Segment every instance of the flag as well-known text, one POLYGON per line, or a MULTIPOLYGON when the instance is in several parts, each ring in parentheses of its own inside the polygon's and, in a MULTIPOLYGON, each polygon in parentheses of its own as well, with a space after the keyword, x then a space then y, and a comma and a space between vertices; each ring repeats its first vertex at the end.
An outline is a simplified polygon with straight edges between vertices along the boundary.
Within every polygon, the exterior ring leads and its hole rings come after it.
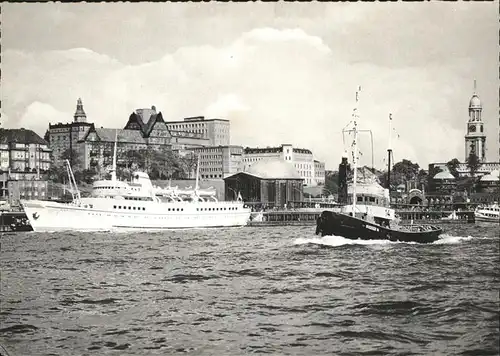
POLYGON ((392 113, 390 113, 389 116, 389 120, 393 121, 392 120, 392 113))

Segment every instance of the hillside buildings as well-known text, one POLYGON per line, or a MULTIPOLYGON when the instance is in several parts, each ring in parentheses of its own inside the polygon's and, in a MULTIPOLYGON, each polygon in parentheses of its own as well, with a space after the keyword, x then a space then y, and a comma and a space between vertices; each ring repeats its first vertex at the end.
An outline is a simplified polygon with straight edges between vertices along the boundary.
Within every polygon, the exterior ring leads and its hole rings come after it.
POLYGON ((246 148, 230 144, 230 121, 223 119, 207 119, 202 116, 187 117, 180 121, 166 121, 163 116, 155 107, 137 109, 131 113, 123 128, 100 128, 88 121, 81 99, 78 99, 72 123, 50 124, 46 136, 54 153, 54 162, 58 164, 62 163, 63 155, 68 156, 75 169, 89 169, 112 165, 113 148, 116 137, 119 156, 121 152, 146 149, 169 150, 177 152, 181 155, 192 154, 196 157, 200 155, 200 179, 221 179, 238 172, 247 170, 257 161, 276 158, 289 162, 304 180, 304 184, 311 186, 323 185, 325 181, 325 167, 324 163, 314 159, 312 152, 307 149, 296 148, 289 144, 271 148, 246 148))
POLYGON ((54 161, 57 165, 62 162, 63 155, 67 155, 73 166, 78 169, 88 169, 97 165, 104 166, 110 164, 111 160, 112 149, 116 134, 119 149, 124 151, 142 149, 167 149, 179 152, 182 155, 190 152, 192 148, 221 145, 228 145, 230 141, 230 121, 221 119, 206 119, 202 116, 186 118, 182 121, 175 121, 167 122, 163 117, 162 113, 157 111, 155 107, 138 109, 131 114, 122 129, 99 128, 93 123, 88 122, 83 106, 82 100, 78 99, 73 121, 68 123, 49 124, 49 128, 46 134, 46 138, 53 150, 54 161), (79 159, 73 159, 73 155, 77 155, 79 159))

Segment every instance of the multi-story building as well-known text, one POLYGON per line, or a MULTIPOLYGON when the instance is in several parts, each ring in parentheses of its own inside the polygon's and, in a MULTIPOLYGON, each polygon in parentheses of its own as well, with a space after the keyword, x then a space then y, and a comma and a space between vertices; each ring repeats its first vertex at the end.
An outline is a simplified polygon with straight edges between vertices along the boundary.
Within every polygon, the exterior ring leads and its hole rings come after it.
POLYGON ((193 148, 192 150, 194 154, 194 158, 200 157, 200 179, 222 179, 228 176, 241 171, 242 169, 242 158, 243 150, 242 146, 229 145, 225 146, 207 147, 193 148))
POLYGON ((139 130, 101 128, 97 128, 92 124, 85 137, 79 143, 81 146, 80 152, 83 152, 82 159, 83 159, 82 166, 86 169, 93 169, 98 166, 102 168, 112 166, 115 139, 117 143, 117 155, 121 157, 123 151, 146 149, 148 146, 147 140, 141 134, 139 130))
MULTIPOLYGON (((53 157, 53 162, 56 164, 62 164, 63 156, 69 153, 68 157, 63 157, 69 159, 72 166, 74 165, 73 159, 74 161, 73 153, 80 157, 85 154, 79 150, 83 147, 77 143, 83 139, 92 125, 93 124, 87 122, 87 117, 83 107, 82 99, 78 98, 73 122, 65 123, 49 124, 49 128, 44 138, 49 142, 53 157)), ((74 167, 78 169, 83 167, 74 167)))
POLYGON ((45 135, 53 151, 54 163, 61 163, 63 156, 68 152, 72 165, 77 169, 88 169, 98 164, 104 166, 110 164, 110 157, 107 153, 112 152, 115 134, 118 133, 118 149, 123 150, 131 150, 144 148, 159 149, 167 148, 182 155, 191 152, 193 148, 208 146, 230 145, 230 126, 228 120, 216 119, 205 120, 203 116, 186 118, 182 121, 176 121, 166 122, 161 112, 157 112, 156 107, 137 109, 132 113, 123 129, 96 128, 94 124, 88 122, 81 99, 78 99, 76 111, 74 115, 74 121, 70 123, 49 124, 49 129, 45 135), (72 154, 76 154, 79 158, 73 160, 72 154), (82 165, 77 168, 75 163, 82 165))
POLYGON ((15 173, 15 172, 30 173, 38 175, 49 170, 51 165, 50 156, 51 151, 47 142, 31 130, 22 129, 0 129, 0 170, 15 173))
POLYGON ((49 144, 33 131, 20 128, 22 129, 0 129, 0 200, 7 200, 12 207, 19 206, 19 199, 45 199, 47 190, 47 180, 44 174, 49 170, 51 165, 49 144))
POLYGON ((318 185, 325 185, 325 163, 317 160, 314 160, 314 178, 317 186, 318 185))
POLYGON ((166 124, 170 131, 178 131, 201 135, 200 137, 208 140, 207 146, 226 146, 230 145, 230 121, 223 119, 207 119, 203 116, 192 117, 186 118, 182 121, 168 121, 166 124))
POLYGON ((325 180, 325 176, 324 163, 319 162, 314 160, 313 154, 309 149, 295 148, 290 144, 283 144, 278 147, 254 148, 245 147, 243 155, 243 170, 246 171, 256 162, 269 159, 280 159, 289 162, 294 166, 298 173, 304 180, 304 184, 314 186, 320 184, 324 184, 325 180), (315 168, 318 167, 318 174, 315 173, 315 168))
POLYGON ((97 128, 92 124, 84 137, 79 141, 81 157, 83 158, 83 167, 87 169, 98 165, 102 167, 111 165, 112 159, 113 147, 116 135, 118 145, 117 146, 117 151, 130 151, 144 149, 169 150, 176 151, 182 154, 190 152, 191 148, 206 146, 210 141, 200 133, 180 130, 176 131, 168 128, 167 123, 164 119, 161 112, 157 112, 154 105, 149 109, 145 108, 135 110, 129 117, 124 129, 97 128))

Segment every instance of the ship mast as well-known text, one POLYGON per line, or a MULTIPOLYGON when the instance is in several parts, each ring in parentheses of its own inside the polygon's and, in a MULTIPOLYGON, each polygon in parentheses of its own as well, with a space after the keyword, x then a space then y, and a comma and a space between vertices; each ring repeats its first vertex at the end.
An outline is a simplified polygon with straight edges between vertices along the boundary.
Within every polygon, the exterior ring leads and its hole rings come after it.
POLYGON ((390 185, 391 181, 390 177, 391 171, 391 166, 392 146, 392 114, 389 114, 389 142, 387 151, 388 153, 388 173, 387 184, 387 188, 389 191, 389 207, 391 202, 390 189, 390 185))
POLYGON ((111 179, 114 185, 115 181, 116 183, 117 177, 116 173, 117 165, 117 161, 116 163, 117 157, 117 136, 118 130, 115 130, 115 138, 113 155, 113 159, 111 175, 111 179))
POLYGON ((353 176, 353 180, 352 203, 352 216, 355 217, 356 204, 357 198, 356 194, 357 174, 358 147, 357 146, 358 133, 357 124, 357 119, 359 118, 358 113, 358 108, 359 94, 361 90, 360 86, 356 92, 356 104, 353 113, 353 129, 354 137, 352 145, 353 149, 352 156, 353 154, 353 170, 354 168, 353 176))

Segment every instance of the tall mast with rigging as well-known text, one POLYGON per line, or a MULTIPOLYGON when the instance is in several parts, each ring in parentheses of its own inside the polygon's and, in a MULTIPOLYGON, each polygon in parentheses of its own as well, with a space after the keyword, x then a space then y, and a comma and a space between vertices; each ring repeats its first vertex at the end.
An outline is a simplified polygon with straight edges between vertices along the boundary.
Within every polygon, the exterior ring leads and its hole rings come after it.
POLYGON ((389 206, 391 202, 390 190, 391 192, 391 186, 390 188, 391 180, 391 168, 392 148, 392 115, 390 112, 389 117, 389 142, 387 151, 388 153, 388 173, 387 184, 387 188, 389 191, 389 206))
POLYGON ((357 167, 358 153, 357 142, 358 136, 357 119, 359 118, 358 113, 358 108, 359 94, 361 90, 360 86, 356 92, 356 102, 355 107, 353 113, 353 130, 354 137, 352 145, 353 149, 352 156, 353 154, 353 179, 352 204, 352 208, 353 216, 355 216, 356 204, 357 198, 356 194, 357 172, 357 167))

